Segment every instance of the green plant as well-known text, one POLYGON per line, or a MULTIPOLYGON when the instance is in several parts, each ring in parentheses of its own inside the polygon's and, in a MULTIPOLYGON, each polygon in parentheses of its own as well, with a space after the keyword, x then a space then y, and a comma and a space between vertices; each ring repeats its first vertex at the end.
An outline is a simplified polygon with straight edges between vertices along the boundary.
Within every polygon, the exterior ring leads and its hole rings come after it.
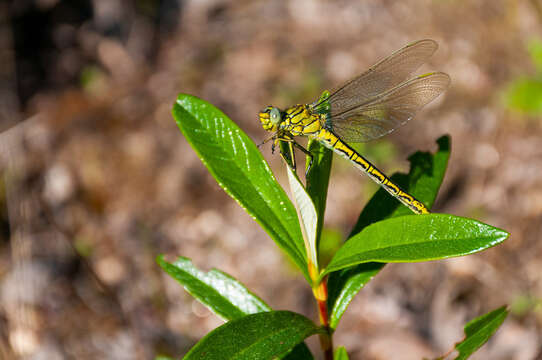
POLYGON ((506 88, 504 94, 505 101, 508 107, 521 113, 534 116, 542 114, 542 41, 536 38, 529 41, 528 48, 531 60, 533 62, 536 72, 534 75, 530 76, 523 75, 513 80, 506 88))
MULTIPOLYGON (((181 131, 217 181, 264 229, 275 242, 295 263, 313 290, 320 318, 320 326, 300 314, 287 311, 274 311, 259 298, 230 276, 218 270, 203 272, 196 268, 188 258, 180 257, 176 262, 167 262, 161 255, 157 260, 160 266, 198 300, 227 322, 203 338, 185 355, 184 359, 313 359, 303 339, 317 333, 326 359, 349 359, 344 347, 338 347, 333 354, 332 336, 353 297, 388 263, 428 261, 471 254, 499 244, 509 236, 507 232, 471 219, 445 214, 414 215, 383 190, 379 190, 366 205, 346 242, 339 248, 325 268, 319 264, 318 244, 321 235, 331 164, 331 152, 315 142, 308 144, 314 160, 304 187, 294 171, 287 165, 289 183, 296 207, 275 179, 263 157, 251 139, 226 116, 210 104, 193 96, 180 94, 173 108, 173 115, 181 131)), ((434 202, 445 173, 450 151, 449 138, 445 136, 437 140, 438 150, 434 154, 418 152, 410 157, 411 167, 409 174, 395 174, 392 179, 430 207, 434 202)), ((488 340, 504 320, 508 312, 502 307, 469 322, 465 328, 465 339, 456 345, 457 359, 465 359, 488 340)))

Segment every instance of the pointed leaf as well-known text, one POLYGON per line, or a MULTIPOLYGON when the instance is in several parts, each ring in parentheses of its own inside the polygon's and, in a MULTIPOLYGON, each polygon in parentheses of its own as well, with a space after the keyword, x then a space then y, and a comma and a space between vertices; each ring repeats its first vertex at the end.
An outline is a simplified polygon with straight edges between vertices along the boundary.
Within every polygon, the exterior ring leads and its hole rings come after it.
POLYGON ((229 275, 218 270, 213 269, 208 272, 204 272, 195 267, 190 259, 183 257, 179 257, 175 262, 171 263, 164 260, 163 256, 159 256, 157 259, 158 264, 172 277, 180 283, 190 294, 213 312, 226 321, 240 318, 246 315, 259 312, 270 311, 271 309, 266 303, 248 290, 245 286, 229 275))
POLYGON ((367 283, 384 267, 385 263, 369 262, 337 271, 330 274, 328 282, 328 306, 331 311, 329 325, 332 329, 336 329, 341 318, 350 303, 358 292, 367 283))
MULTIPOLYGON (((229 275, 214 268, 208 272, 204 272, 195 267, 190 259, 183 257, 179 257, 175 262, 171 263, 167 262, 162 255, 157 258, 157 262, 164 270, 167 273, 176 280, 196 299, 214 313, 226 321, 237 319, 249 314, 271 311, 271 308, 262 300, 248 290, 245 286, 229 275)), ((282 358, 286 359, 313 359, 312 355, 304 343, 300 343, 289 353, 282 358)))
POLYGON ((288 197, 277 182, 264 159, 252 140, 234 123, 219 110, 210 104, 196 97, 184 94, 180 94, 173 108, 173 115, 181 131, 220 186, 242 206, 264 229, 277 244, 282 249, 290 256, 308 279, 304 245, 295 209, 288 197))
MULTIPOLYGON (((406 189, 415 197, 424 203, 430 208, 434 202, 444 177, 450 153, 450 139, 447 135, 437 139, 438 149, 434 155, 424 152, 418 152, 410 156, 411 167, 408 176, 403 174, 395 174, 390 178, 398 185, 406 189)), ((335 329, 349 304, 358 292, 384 267, 385 263, 366 263, 347 268, 330 274, 328 280, 328 306, 331 312, 330 317, 330 326, 335 329)), ((357 234, 368 225, 388 217, 394 217, 406 210, 407 214, 411 213, 409 209, 400 205, 398 201, 392 197, 384 190, 380 189, 368 203, 362 212, 350 236, 357 234)))
POLYGON ((314 334, 324 332, 321 328, 317 327, 314 323, 302 315, 287 311, 277 311, 275 312, 266 312, 249 315, 226 323, 208 334, 197 343, 185 356, 184 360, 202 359, 211 360, 218 359, 222 360, 231 359, 270 359, 282 355, 306 338, 314 334))
MULTIPOLYGON (((446 135, 437 139, 438 150, 434 155, 428 152, 417 152, 411 155, 408 159, 411 164, 411 171, 408 177, 408 188, 410 193, 414 195, 417 199, 421 201, 430 209, 433 205, 436 199, 439 190, 444 178, 448 163, 450 154, 450 137, 446 135)), ((392 216, 414 215, 411 210, 403 206, 399 206, 392 216)))
POLYGON ((334 360, 349 360, 349 358, 345 348, 341 346, 337 348, 334 354, 334 360))
MULTIPOLYGON (((329 149, 322 145, 317 141, 309 140, 308 147, 309 152, 313 155, 312 164, 306 177, 306 189, 312 199, 317 211, 318 216, 317 235, 316 243, 318 248, 323 227, 324 216, 330 175, 333 156, 333 152, 329 149)), ((307 164, 311 161, 307 156, 307 164)))
POLYGON ((352 238, 340 248, 331 261, 324 273, 335 271, 359 264, 373 261, 378 262, 412 262, 427 261, 471 254, 496 245, 505 240, 510 235, 502 230, 471 219, 445 214, 430 214, 417 216, 402 216, 381 221, 366 227, 363 231, 352 238))
POLYGON ((318 220, 316 210, 311 198, 306 191, 303 185, 296 174, 290 166, 286 166, 290 187, 296 203, 299 213, 306 245, 308 256, 311 262, 317 267, 317 251, 316 242, 317 222, 318 220))
POLYGON ((462 360, 466 359, 488 341, 489 338, 494 334, 504 321, 508 314, 507 306, 503 306, 486 314, 472 320, 465 326, 464 330, 466 335, 464 340, 454 346, 460 355, 455 358, 457 360, 462 360))
MULTIPOLYGON (((449 136, 443 136, 437 139, 438 149, 434 155, 428 152, 417 152, 413 154, 408 158, 410 162, 410 170, 408 175, 397 173, 392 176, 392 180, 417 199, 423 203, 430 209, 433 205, 445 175, 450 153, 450 140, 449 136)), ((407 215, 414 215, 411 210, 401 204, 394 198, 387 193, 384 189, 380 188, 367 204, 361 213, 356 224, 351 232, 350 237, 358 233, 368 225, 386 218, 407 215)))

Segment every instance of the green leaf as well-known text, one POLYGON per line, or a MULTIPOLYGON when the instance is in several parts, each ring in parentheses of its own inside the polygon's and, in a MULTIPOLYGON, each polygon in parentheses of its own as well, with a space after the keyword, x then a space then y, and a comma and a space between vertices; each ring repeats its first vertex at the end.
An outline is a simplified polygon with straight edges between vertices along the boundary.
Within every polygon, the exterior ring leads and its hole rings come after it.
POLYGON ((503 93, 506 104, 509 108, 528 115, 538 115, 542 114, 542 41, 537 38, 532 38, 528 44, 528 49, 531 58, 536 68, 537 74, 534 76, 521 76, 516 79, 507 86, 503 93))
POLYGON ((505 99, 508 107, 523 113, 533 115, 538 115, 542 114, 542 80, 534 78, 521 77, 512 82, 505 91, 505 99))
POLYGON ((290 166, 286 166, 290 187, 299 211, 300 219, 306 244, 308 256, 310 260, 317 268, 318 264, 316 238, 317 234, 317 215, 316 210, 311 198, 305 189, 294 170, 290 166))
POLYGON ((343 245, 334 256, 324 273, 328 273, 346 268, 357 264, 371 262, 414 262, 434 260, 466 255, 478 252, 501 243, 510 235, 505 231, 471 219, 445 214, 429 214, 416 216, 403 216, 384 220, 370 225, 343 245))
POLYGON ((302 343, 297 344, 291 351, 284 355, 281 355, 280 358, 286 360, 313 360, 314 358, 312 354, 307 346, 304 342, 300 342, 302 343))
POLYGON ((330 310, 329 325, 332 329, 336 329, 341 318, 350 303, 358 292, 384 267, 384 263, 369 262, 337 271, 330 274, 328 282, 328 298, 327 302, 330 310))
POLYGON ((181 284, 190 294, 213 312, 226 321, 241 318, 245 315, 272 310, 266 303, 248 290, 245 286, 229 275, 218 270, 213 269, 208 272, 204 272, 195 267, 190 259, 183 257, 179 257, 175 262, 171 263, 165 261, 163 256, 159 256, 156 261, 167 273, 181 284))
MULTIPOLYGON (((445 174, 450 153, 450 136, 442 136, 437 141, 438 149, 435 154, 424 152, 417 152, 408 158, 411 164, 409 174, 394 174, 391 179, 429 207, 433 205, 445 174)), ((385 263, 365 263, 330 273, 328 280, 328 307, 330 311, 330 327, 335 329, 349 304, 358 292, 384 267, 385 263)), ((412 214, 410 210, 403 206, 383 189, 379 189, 363 210, 350 236, 357 234, 368 225, 390 217, 395 217, 406 212, 408 215, 412 214)))
POLYGON ((349 358, 345 348, 341 346, 336 349, 334 355, 334 360, 349 360, 349 358))
POLYGON ((465 339, 454 346, 459 353, 455 360, 462 360, 466 359, 488 341, 489 338, 494 334, 504 321, 508 314, 507 306, 503 306, 486 314, 472 320, 464 327, 465 339))
MULTIPOLYGON (((419 151, 411 155, 408 159, 410 163, 410 170, 408 175, 398 173, 394 174, 391 178, 394 182, 410 194, 423 203, 430 209, 433 205, 445 175, 450 154, 450 137, 446 135, 437 139, 438 149, 435 154, 419 151)), ((367 226, 378 221, 391 217, 407 215, 415 215, 412 211, 398 201, 384 190, 381 187, 370 200, 361 213, 349 237, 358 233, 367 226)))
MULTIPOLYGON (((272 309, 262 300, 248 290, 245 286, 229 275, 214 268, 208 272, 204 272, 195 267, 190 259, 183 257, 179 257, 175 262, 171 263, 165 261, 163 255, 157 257, 157 262, 164 270, 167 273, 181 284, 190 294, 204 305, 210 310, 226 321, 237 319, 249 314, 271 311, 272 309)), ((304 343, 299 343, 289 354, 285 355, 284 359, 313 359, 312 355, 304 343)))
MULTIPOLYGON (((409 179, 408 186, 409 192, 414 195, 417 199, 421 201, 430 209, 433 205, 435 201, 446 171, 450 154, 450 136, 443 136, 436 140, 438 146, 438 150, 434 155, 428 152, 416 152, 408 158, 411 164, 411 171, 408 177, 409 179)), ((404 206, 400 206, 392 215, 392 217, 407 215, 414 215, 411 210, 404 206)))
POLYGON ((287 311, 278 311, 253 314, 228 322, 209 333, 196 344, 185 356, 184 360, 203 359, 209 360, 218 359, 222 360, 231 359, 271 359, 282 355, 309 336, 324 331, 307 318, 299 314, 287 311))
POLYGON ((535 65, 536 68, 538 73, 542 73, 542 41, 539 39, 535 38, 531 40, 530 40, 528 45, 528 49, 532 60, 535 65))
POLYGON ((277 244, 282 249, 290 256, 308 280, 305 251, 296 211, 288 197, 275 179, 269 167, 253 142, 241 129, 219 110, 210 104, 196 97, 184 94, 180 94, 173 108, 173 115, 181 131, 220 186, 242 206, 264 229, 277 244))
MULTIPOLYGON (((324 221, 324 216, 330 175, 333 156, 333 152, 329 149, 322 145, 318 141, 310 140, 309 139, 308 148, 313 157, 312 165, 306 177, 306 189, 312 199, 317 211, 318 216, 317 235, 316 244, 319 246, 324 221)), ((307 156, 307 165, 311 158, 307 156)))

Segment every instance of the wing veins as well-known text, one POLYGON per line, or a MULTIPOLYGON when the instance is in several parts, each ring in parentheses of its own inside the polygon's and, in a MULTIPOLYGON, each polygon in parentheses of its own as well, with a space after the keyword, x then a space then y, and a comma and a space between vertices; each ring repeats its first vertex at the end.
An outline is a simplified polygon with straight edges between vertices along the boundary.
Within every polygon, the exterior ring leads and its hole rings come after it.
MULTIPOLYGON (((396 86, 395 87, 375 96, 367 101, 357 104, 348 109, 336 114, 333 114, 332 117, 339 117, 344 114, 357 108, 361 108, 371 104, 372 103, 377 103, 377 101, 382 100, 405 87, 409 85, 415 84, 416 81, 425 80, 433 80, 435 75, 444 75, 448 76, 447 74, 440 72, 433 72, 435 73, 424 74, 406 81, 396 86)), ((398 98, 408 96, 413 94, 411 93, 400 94, 398 98)), ((365 109, 370 109, 369 107, 365 109)), ((422 88, 419 89, 422 90, 422 88)))
POLYGON ((328 126, 334 133, 347 142, 364 142, 379 138, 390 133, 413 118, 418 111, 442 93, 449 84, 450 78, 446 73, 436 72, 419 76, 404 82, 376 96, 369 100, 348 109, 337 114, 333 114, 333 107, 331 111, 331 120, 328 126))
POLYGON ((343 84, 340 88, 334 90, 327 100, 331 101, 335 98, 340 98, 335 101, 341 101, 341 97, 347 98, 348 92, 360 93, 364 93, 365 97, 370 98, 377 94, 392 88, 407 79, 409 75, 415 71, 431 57, 438 47, 437 43, 429 38, 411 43, 396 51, 387 57, 381 60, 360 75, 343 84))

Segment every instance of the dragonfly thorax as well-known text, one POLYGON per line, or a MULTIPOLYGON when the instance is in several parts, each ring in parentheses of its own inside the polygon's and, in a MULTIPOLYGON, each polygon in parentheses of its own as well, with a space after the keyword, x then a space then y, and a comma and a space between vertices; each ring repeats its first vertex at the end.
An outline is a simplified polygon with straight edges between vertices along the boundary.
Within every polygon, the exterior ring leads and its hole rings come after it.
POLYGON ((279 108, 271 106, 267 106, 266 108, 259 113, 259 118, 263 128, 267 131, 276 132, 279 128, 280 123, 283 121, 283 113, 279 108))

